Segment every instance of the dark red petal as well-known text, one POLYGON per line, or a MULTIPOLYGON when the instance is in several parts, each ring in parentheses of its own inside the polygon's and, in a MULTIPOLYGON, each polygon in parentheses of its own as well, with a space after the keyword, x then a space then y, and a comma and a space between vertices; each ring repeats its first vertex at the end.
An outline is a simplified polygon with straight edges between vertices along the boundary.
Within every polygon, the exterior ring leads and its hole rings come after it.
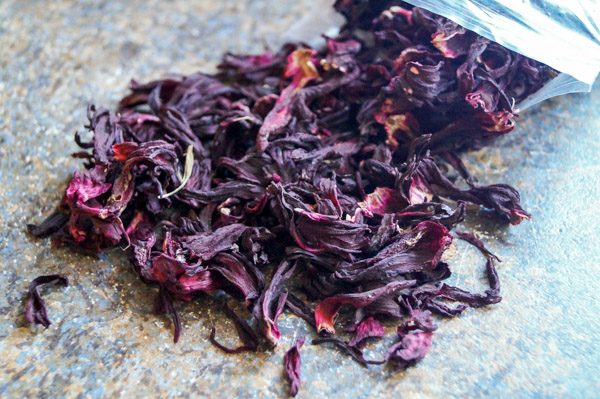
POLYGON ((409 280, 405 281, 396 281, 379 288, 370 291, 346 294, 342 294, 327 298, 318 305, 315 310, 315 321, 319 332, 324 331, 332 334, 335 333, 334 325, 340 308, 343 304, 348 304, 356 308, 361 308, 366 306, 373 302, 382 296, 398 292, 403 289, 411 287, 416 284, 416 280, 409 280))
POLYGON ((182 328, 180 320, 176 310, 173 304, 173 299, 171 293, 161 284, 159 288, 159 292, 155 300, 153 308, 153 313, 157 315, 167 314, 171 316, 172 318, 174 329, 174 343, 177 343, 180 337, 182 328))
POLYGON ((393 360, 397 362, 400 367, 406 367, 414 364, 423 359, 427 353, 432 343, 433 336, 433 332, 418 332, 416 333, 407 334, 399 343, 392 346, 388 351, 385 357, 386 360, 393 360))
POLYGON ((46 275, 35 278, 29 285, 29 298, 26 307, 25 316, 28 322, 36 324, 41 324, 45 327, 48 328, 51 323, 48 317, 45 303, 39 293, 37 288, 42 285, 48 284, 56 281, 68 287, 68 278, 58 274, 46 275))
POLYGON ((284 356, 284 363, 286 372, 288 377, 290 381, 290 387, 289 394, 292 396, 296 396, 300 387, 301 381, 301 360, 300 349, 303 345, 305 341, 305 337, 300 337, 288 350, 284 356))
POLYGON ((125 162, 131 153, 139 147, 138 143, 128 142, 124 142, 126 143, 114 144, 112 148, 114 159, 120 162, 125 162))
POLYGON ((385 335, 385 332, 381 323, 377 320, 372 317, 368 317, 359 324, 355 329, 355 334, 352 338, 348 343, 351 346, 355 346, 362 347, 367 338, 374 337, 381 337, 385 335))

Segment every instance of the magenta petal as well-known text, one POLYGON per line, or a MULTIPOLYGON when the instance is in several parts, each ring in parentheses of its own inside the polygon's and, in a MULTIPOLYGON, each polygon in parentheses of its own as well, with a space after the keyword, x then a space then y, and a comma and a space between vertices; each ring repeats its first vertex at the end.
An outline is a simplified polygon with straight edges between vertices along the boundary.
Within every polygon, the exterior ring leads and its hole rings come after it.
POLYGON ((355 334, 352 338, 348 343, 351 346, 355 346, 362 347, 367 338, 374 337, 381 337, 385 335, 385 332, 381 323, 377 320, 372 317, 369 317, 364 320, 357 326, 355 330, 355 334))
POLYGON ((432 343, 433 333, 429 332, 418 332, 416 333, 407 334, 399 343, 392 346, 386 355, 386 360, 395 360, 400 367, 406 367, 416 363, 424 358, 428 351, 432 343))

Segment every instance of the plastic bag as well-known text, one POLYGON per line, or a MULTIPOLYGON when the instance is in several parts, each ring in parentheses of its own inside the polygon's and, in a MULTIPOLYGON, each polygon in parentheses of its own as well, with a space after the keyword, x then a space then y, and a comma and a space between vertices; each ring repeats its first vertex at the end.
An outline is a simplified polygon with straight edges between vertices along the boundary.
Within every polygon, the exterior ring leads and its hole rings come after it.
MULTIPOLYGON (((600 7, 595 0, 407 0, 406 2, 443 16, 481 35, 525 56, 547 64, 561 73, 538 91, 521 102, 518 107, 523 110, 545 99, 566 93, 590 91, 593 83, 600 71, 600 7)), ((334 35, 343 22, 343 18, 333 10, 333 0, 323 0, 317 2, 311 11, 301 20, 292 27, 286 36, 287 39, 303 40, 313 45, 317 45, 319 38, 314 32, 325 32, 329 35, 334 35)))

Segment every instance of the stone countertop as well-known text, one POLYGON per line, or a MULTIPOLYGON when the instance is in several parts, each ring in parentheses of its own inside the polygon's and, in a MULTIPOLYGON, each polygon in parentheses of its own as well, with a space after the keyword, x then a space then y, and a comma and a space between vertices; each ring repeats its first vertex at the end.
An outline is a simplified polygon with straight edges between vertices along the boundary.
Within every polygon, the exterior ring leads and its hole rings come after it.
MULTIPOLYGON (((3 0, 0 4, 0 238, 0 390, 0 397, 195 397, 212 396, 262 398, 285 397, 288 388, 283 369, 283 354, 297 336, 313 336, 302 320, 286 314, 281 321, 282 344, 273 351, 226 356, 207 341, 211 325, 216 325, 219 339, 228 344, 235 342, 231 324, 220 313, 211 311, 223 297, 177 305, 184 325, 182 340, 174 345, 170 320, 150 313, 156 289, 140 284, 120 250, 111 251, 94 260, 63 249, 51 249, 48 240, 34 240, 25 234, 25 223, 40 221, 53 210, 70 176, 81 164, 68 155, 77 150, 72 134, 86 122, 85 109, 89 102, 113 106, 125 92, 129 79, 149 80, 165 76, 166 72, 186 73, 212 69, 223 51, 261 51, 263 37, 274 37, 304 13, 311 0, 173 1, 148 0, 112 1, 37 1, 3 0), (59 272, 68 275, 72 283, 68 288, 43 290, 53 324, 47 329, 26 324, 23 315, 27 286, 35 276, 59 272)), ((303 382, 299 398, 320 397, 377 398, 392 397, 518 397, 600 397, 599 297, 598 254, 600 230, 600 89, 588 94, 571 95, 549 101, 523 114, 515 132, 498 141, 498 146, 472 154, 469 164, 482 183, 507 182, 520 190, 525 208, 532 213, 532 220, 513 227, 497 227, 485 211, 470 212, 466 227, 473 229, 503 260, 499 267, 504 301, 486 309, 470 309, 458 318, 441 322, 429 354, 418 366, 397 374, 385 366, 362 367, 331 347, 307 345, 301 350, 303 382)), ((482 288, 477 275, 483 274, 483 259, 475 250, 461 246, 453 260, 453 282, 468 288, 482 288)), ((369 356, 381 349, 383 344, 368 345, 369 356)))

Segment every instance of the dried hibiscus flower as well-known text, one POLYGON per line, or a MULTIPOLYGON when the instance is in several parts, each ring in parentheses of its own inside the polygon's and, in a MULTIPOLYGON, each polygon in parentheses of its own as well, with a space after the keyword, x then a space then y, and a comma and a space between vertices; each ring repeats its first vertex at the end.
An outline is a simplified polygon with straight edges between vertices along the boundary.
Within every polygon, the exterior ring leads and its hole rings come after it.
MULTIPOLYGON (((132 80, 131 93, 120 101, 118 113, 91 106, 88 111, 90 143, 77 134, 75 140, 83 150, 74 155, 86 160, 84 171, 75 173, 56 212, 38 226, 27 226, 31 234, 39 237, 52 236, 52 243, 92 255, 118 245, 125 247, 142 281, 159 287, 154 312, 172 316, 177 342, 182 327, 173 302, 193 300, 198 294, 223 291, 246 306, 253 324, 224 307, 223 311, 233 322, 243 345, 231 349, 216 341, 214 327, 209 340, 227 353, 259 350, 261 337, 273 347, 281 339, 277 321, 285 308, 307 321, 322 337, 312 343, 333 343, 363 365, 390 362, 402 368, 418 363, 430 349, 436 327, 432 314, 453 318, 469 307, 485 306, 501 301, 496 259, 473 234, 455 233, 484 252, 490 289, 481 294, 471 293, 443 282, 452 274, 442 256, 453 239, 453 229, 466 218, 466 204, 480 205, 513 224, 529 218, 515 189, 505 184, 479 185, 460 159, 461 150, 480 148, 512 130, 518 115, 514 104, 540 88, 555 71, 482 38, 444 18, 415 7, 403 8, 386 1, 338 0, 335 7, 348 18, 343 30, 320 50, 292 43, 259 56, 226 54, 216 75, 199 74, 141 84, 132 80), (385 336, 382 322, 396 321, 398 339, 379 360, 366 360, 362 353, 368 339, 385 336), (354 333, 349 342, 336 335, 335 323, 343 306, 344 331, 354 333)), ((46 275, 32 282, 27 319, 47 326, 50 322, 35 286, 66 277, 46 275)), ((285 366, 291 381, 290 394, 295 395, 300 383, 300 339, 285 356, 285 366)))

